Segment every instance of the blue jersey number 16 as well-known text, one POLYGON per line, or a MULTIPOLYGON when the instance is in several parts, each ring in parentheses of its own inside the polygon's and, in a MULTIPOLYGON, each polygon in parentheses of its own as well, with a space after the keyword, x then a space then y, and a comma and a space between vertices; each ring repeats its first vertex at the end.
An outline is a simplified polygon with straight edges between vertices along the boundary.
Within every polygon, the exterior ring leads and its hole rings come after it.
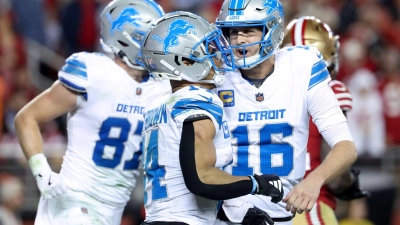
MULTIPOLYGON (((259 130, 259 139, 258 143, 260 160, 260 172, 263 174, 275 174, 279 176, 285 176, 289 175, 293 168, 293 147, 287 143, 273 143, 272 136, 274 135, 281 136, 281 138, 291 136, 293 132, 293 127, 287 123, 282 123, 278 124, 267 124, 259 130), (272 159, 273 155, 278 158, 278 162, 273 166, 272 159)), ((245 176, 252 175, 254 172, 254 168, 249 166, 249 144, 250 146, 249 137, 248 126, 244 125, 235 128, 232 132, 233 137, 237 139, 237 147, 238 145, 237 154, 237 165, 232 167, 232 175, 245 176)))
MULTIPOLYGON (((125 118, 118 118, 110 117, 103 122, 101 127, 99 133, 100 140, 96 141, 94 152, 92 159, 98 167, 99 166, 109 168, 114 168, 118 166, 121 162, 123 152, 125 148, 125 143, 128 139, 128 137, 131 126, 130 122, 125 118), (104 151, 106 146, 115 147, 115 152, 112 159, 107 158, 103 158, 104 151), (118 137, 110 137, 110 132, 113 127, 120 130, 118 137)), ((138 169, 139 163, 139 158, 142 153, 142 149, 135 152, 131 160, 125 161, 123 169, 126 170, 131 170, 138 169)), ((143 127, 143 121, 138 121, 138 124, 133 134, 134 135, 140 135, 143 127)))

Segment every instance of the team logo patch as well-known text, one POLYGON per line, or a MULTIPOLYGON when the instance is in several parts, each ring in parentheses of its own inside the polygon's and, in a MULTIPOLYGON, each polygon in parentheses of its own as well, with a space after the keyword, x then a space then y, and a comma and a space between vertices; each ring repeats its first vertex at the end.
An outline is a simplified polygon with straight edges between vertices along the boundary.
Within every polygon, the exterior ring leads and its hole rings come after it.
POLYGON ((256 95, 255 93, 256 101, 261 102, 264 100, 264 96, 263 93, 257 93, 256 95))
POLYGON ((234 94, 234 90, 220 90, 222 91, 218 91, 218 95, 222 102, 224 107, 233 107, 235 105, 234 94))
POLYGON ((124 9, 120 14, 115 20, 112 20, 111 15, 109 14, 107 14, 107 16, 111 24, 110 32, 112 36, 113 34, 114 36, 114 31, 119 30, 117 31, 122 31, 125 24, 132 24, 138 27, 140 26, 138 22, 137 24, 137 21, 141 21, 141 19, 138 12, 135 8, 131 7, 124 9))
POLYGON ((136 95, 141 95, 142 93, 142 89, 138 87, 136 90, 136 95))
POLYGON ((189 34, 191 31, 193 34, 197 34, 192 30, 196 27, 187 21, 182 19, 176 19, 170 24, 166 35, 164 39, 157 35, 153 35, 151 39, 156 39, 159 43, 163 43, 163 50, 165 54, 169 54, 169 48, 172 47, 177 46, 180 44, 179 40, 178 40, 180 36, 185 36, 189 34))

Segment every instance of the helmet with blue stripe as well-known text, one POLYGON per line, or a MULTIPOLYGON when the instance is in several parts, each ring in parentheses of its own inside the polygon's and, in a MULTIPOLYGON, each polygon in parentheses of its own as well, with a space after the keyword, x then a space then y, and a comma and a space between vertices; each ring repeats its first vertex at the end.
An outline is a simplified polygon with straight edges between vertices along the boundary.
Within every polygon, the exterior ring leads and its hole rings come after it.
POLYGON ((198 83, 209 83, 222 84, 224 81, 224 76, 221 72, 231 70, 229 62, 226 67, 220 67, 223 61, 232 61, 232 53, 227 42, 224 38, 220 29, 215 26, 215 24, 211 24, 203 18, 190 12, 179 11, 167 14, 161 18, 151 26, 144 39, 142 47, 143 62, 146 68, 156 80, 168 79, 173 80, 185 80, 198 83), (210 73, 213 68, 215 72, 212 80, 205 79, 210 73))
POLYGON ((262 37, 260 41, 235 45, 231 44, 231 48, 246 51, 246 47, 258 45, 260 50, 255 55, 249 56, 244 55, 240 57, 236 56, 234 58, 234 63, 236 68, 245 69, 249 69, 253 68, 269 58, 280 45, 283 39, 284 33, 284 14, 282 6, 279 0, 225 0, 221 8, 220 13, 216 21, 216 25, 222 30, 227 40, 229 40, 229 28, 235 28, 258 27, 262 30, 262 37))
POLYGON ((142 40, 146 32, 151 25, 151 24, 164 15, 162 8, 155 2, 151 0, 114 0, 107 5, 100 14, 101 38, 100 40, 103 48, 106 52, 117 54, 128 66, 135 69, 144 70, 140 53, 140 48, 142 40))

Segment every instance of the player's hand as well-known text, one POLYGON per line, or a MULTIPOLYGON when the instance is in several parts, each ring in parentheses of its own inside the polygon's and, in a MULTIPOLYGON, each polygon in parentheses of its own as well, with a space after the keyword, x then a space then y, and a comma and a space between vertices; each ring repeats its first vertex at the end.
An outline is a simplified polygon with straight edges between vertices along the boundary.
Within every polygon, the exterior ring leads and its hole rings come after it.
POLYGON ((254 208, 249 208, 242 222, 243 225, 273 225, 274 223, 273 219, 265 212, 262 210, 256 207, 252 207, 254 208))
POLYGON ((282 200, 284 192, 283 189, 282 181, 280 179, 277 175, 258 175, 254 174, 254 178, 255 178, 258 184, 258 187, 254 194, 264 195, 272 197, 271 202, 276 203, 277 203, 282 200))
POLYGON ((52 171, 47 161, 47 159, 41 152, 32 156, 28 161, 30 167, 32 172, 36 179, 38 187, 42 195, 47 199, 54 198, 63 194, 67 192, 68 190, 61 175, 52 171))
POLYGON ((39 189, 41 193, 46 199, 50 199, 55 198, 67 192, 69 190, 68 189, 61 175, 52 171, 48 171, 47 173, 40 173, 35 176, 38 186, 39 189))
POLYGON ((370 193, 362 190, 359 184, 359 178, 358 178, 360 171, 358 170, 352 169, 349 171, 353 174, 354 180, 351 186, 347 188, 347 189, 340 193, 335 193, 335 197, 342 200, 348 201, 360 198, 362 198, 370 196, 370 193))
POLYGON ((292 214, 296 214, 296 212, 300 214, 305 211, 310 212, 316 201, 319 195, 322 184, 318 185, 319 183, 308 177, 303 180, 295 186, 293 188, 288 194, 282 201, 287 203, 286 206, 286 211, 291 211, 292 214))

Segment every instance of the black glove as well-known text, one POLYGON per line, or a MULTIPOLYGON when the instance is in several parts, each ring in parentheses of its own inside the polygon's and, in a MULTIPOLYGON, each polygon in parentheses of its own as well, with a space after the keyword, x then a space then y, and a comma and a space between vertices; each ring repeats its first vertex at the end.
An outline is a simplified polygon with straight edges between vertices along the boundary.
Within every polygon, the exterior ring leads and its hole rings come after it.
MULTIPOLYGON (((244 225, 273 225, 274 223, 272 219, 267 213, 256 207, 252 208, 249 208, 241 224, 244 225)), ((217 217, 219 220, 224 221, 229 221, 222 207, 221 207, 218 212, 217 217)))
POLYGON ((351 172, 354 176, 354 181, 352 185, 342 192, 340 193, 335 193, 335 197, 342 200, 348 201, 360 198, 362 198, 370 196, 370 193, 366 191, 364 191, 360 188, 358 174, 359 176, 360 171, 359 170, 351 169, 351 172))
POLYGON ((252 207, 254 208, 249 208, 242 222, 242 225, 273 225, 274 223, 273 219, 265 212, 262 210, 256 207, 252 207))
POLYGON ((258 184, 258 187, 254 193, 255 194, 263 195, 272 197, 271 202, 276 203, 280 202, 282 200, 284 192, 283 189, 282 181, 280 179, 277 175, 257 175, 255 174, 253 175, 256 180, 258 184))

